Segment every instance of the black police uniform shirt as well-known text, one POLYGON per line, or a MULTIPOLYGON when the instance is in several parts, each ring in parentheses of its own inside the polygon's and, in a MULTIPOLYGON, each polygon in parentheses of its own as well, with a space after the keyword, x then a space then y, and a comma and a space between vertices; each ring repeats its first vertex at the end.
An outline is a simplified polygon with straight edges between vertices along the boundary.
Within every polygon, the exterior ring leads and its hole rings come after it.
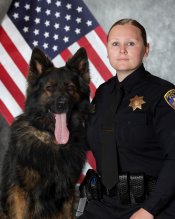
POLYGON ((96 160, 97 172, 101 175, 101 123, 104 119, 105 111, 108 110, 110 102, 108 104, 109 95, 112 95, 118 86, 122 86, 124 90, 124 96, 116 114, 116 138, 117 145, 120 163, 120 171, 123 172, 138 173, 143 172, 148 175, 158 177, 156 188, 144 203, 142 207, 154 215, 158 214, 162 210, 168 206, 168 203, 175 199, 175 126, 175 88, 173 84, 148 73, 142 64, 138 69, 123 80, 121 84, 119 82, 116 76, 99 86, 96 92, 95 98, 92 102, 94 105, 94 113, 90 116, 88 125, 87 134, 88 142, 96 160))

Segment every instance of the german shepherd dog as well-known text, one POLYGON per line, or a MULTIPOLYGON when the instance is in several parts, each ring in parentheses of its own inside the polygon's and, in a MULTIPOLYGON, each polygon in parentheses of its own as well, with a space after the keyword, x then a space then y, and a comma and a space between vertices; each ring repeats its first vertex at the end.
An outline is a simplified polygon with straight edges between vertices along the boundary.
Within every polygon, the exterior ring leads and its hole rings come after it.
POLYGON ((75 185, 78 180, 85 162, 85 152, 84 148, 86 143, 85 132, 86 119, 90 110, 90 104, 89 97, 90 93, 89 82, 90 82, 88 58, 84 48, 80 48, 73 57, 69 59, 64 67, 56 68, 48 57, 38 48, 34 48, 32 52, 27 79, 28 83, 27 93, 24 113, 17 118, 12 125, 10 142, 4 160, 3 164, 1 188, 1 203, 3 212, 0 218, 17 219, 74 219, 74 211, 75 185))

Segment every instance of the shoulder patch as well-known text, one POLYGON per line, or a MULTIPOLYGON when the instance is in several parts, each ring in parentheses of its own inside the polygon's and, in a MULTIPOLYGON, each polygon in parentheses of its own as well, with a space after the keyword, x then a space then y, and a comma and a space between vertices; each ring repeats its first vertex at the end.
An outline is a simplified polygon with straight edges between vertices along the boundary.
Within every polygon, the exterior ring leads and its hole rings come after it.
POLYGON ((169 105, 175 110, 175 89, 172 89, 168 91, 164 96, 164 98, 169 105))

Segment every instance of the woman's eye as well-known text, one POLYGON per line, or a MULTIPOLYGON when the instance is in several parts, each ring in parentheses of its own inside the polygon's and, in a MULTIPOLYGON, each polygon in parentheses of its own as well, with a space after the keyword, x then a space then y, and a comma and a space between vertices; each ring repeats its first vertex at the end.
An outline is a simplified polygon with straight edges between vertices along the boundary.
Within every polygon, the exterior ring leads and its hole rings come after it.
POLYGON ((119 46, 119 42, 114 42, 113 41, 112 46, 119 46))
POLYGON ((127 45, 130 46, 134 46, 136 44, 133 42, 128 42, 127 45))

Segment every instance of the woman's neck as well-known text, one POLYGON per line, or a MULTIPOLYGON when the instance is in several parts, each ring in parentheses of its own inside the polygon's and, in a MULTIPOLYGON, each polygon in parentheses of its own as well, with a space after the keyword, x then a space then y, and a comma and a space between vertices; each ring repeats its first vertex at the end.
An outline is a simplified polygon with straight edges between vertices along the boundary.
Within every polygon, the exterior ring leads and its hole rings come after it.
POLYGON ((129 75, 132 74, 133 71, 130 72, 126 71, 128 72, 120 71, 118 72, 117 70, 116 74, 118 78, 118 81, 121 82, 129 75))

